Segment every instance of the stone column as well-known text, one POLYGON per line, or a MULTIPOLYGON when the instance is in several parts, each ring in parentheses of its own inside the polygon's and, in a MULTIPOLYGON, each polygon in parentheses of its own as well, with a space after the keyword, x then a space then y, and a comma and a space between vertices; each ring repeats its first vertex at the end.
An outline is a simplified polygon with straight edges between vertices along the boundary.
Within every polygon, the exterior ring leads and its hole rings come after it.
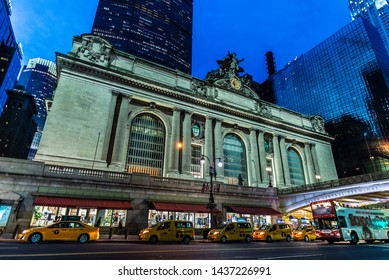
POLYGON ((285 183, 287 186, 290 186, 291 184, 290 172, 288 160, 287 156, 287 152, 285 140, 285 136, 281 136, 280 141, 280 149, 283 169, 284 173, 285 183))
MULTIPOLYGON (((213 162, 213 125, 212 125, 214 118, 212 117, 207 116, 206 118, 205 127, 205 140, 204 155, 209 158, 209 159, 212 165, 213 162)), ((209 164, 208 159, 205 158, 204 171, 205 178, 209 178, 210 165, 209 164)))
POLYGON ((116 133, 114 143, 112 159, 112 164, 117 166, 118 170, 122 171, 126 169, 127 145, 128 145, 127 140, 126 133, 129 133, 127 127, 129 108, 129 104, 132 98, 128 96, 123 96, 120 108, 119 116, 118 120, 116 133))
POLYGON ((318 182, 317 178, 316 180, 316 175, 322 176, 321 175, 321 174, 318 161, 316 149, 316 145, 314 144, 312 144, 311 147, 311 151, 313 159, 314 168, 315 172, 315 182, 318 182))
POLYGON ((274 134, 273 135, 273 142, 274 156, 274 160, 275 172, 273 172, 276 182, 275 182, 277 187, 284 187, 285 184, 283 174, 282 163, 279 144, 278 135, 274 134))
POLYGON ((181 110, 177 108, 173 108, 172 127, 172 131, 170 145, 169 169, 169 175, 167 176, 178 176, 179 172, 178 173, 179 157, 179 151, 177 147, 177 145, 180 139, 180 128, 181 130, 180 118, 181 110))
POLYGON ((215 127, 214 131, 215 151, 216 165, 215 167, 217 171, 217 180, 219 181, 223 181, 224 179, 224 154, 223 149, 222 128, 222 120, 218 119, 216 119, 215 127), (217 158, 220 158, 223 163, 223 167, 219 167, 218 164, 219 159, 217 158))
POLYGON ((251 168, 250 176, 251 186, 255 186, 258 187, 259 185, 259 181, 261 177, 259 165, 260 165, 259 161, 258 150, 256 132, 258 131, 254 128, 250 128, 250 136, 251 156, 251 160, 250 164, 251 168))
POLYGON ((183 131, 182 136, 183 134, 182 143, 183 141, 182 154, 182 173, 185 175, 191 175, 191 169, 190 171, 191 165, 191 120, 192 112, 189 112, 185 111, 185 114, 183 124, 183 131))
POLYGON ((313 163, 311 150, 310 145, 309 143, 305 143, 305 153, 307 169, 308 176, 307 180, 309 184, 314 183, 316 182, 314 168, 313 163))
POLYGON ((260 174, 261 176, 257 178, 266 184, 269 183, 269 180, 266 169, 266 153, 265 148, 264 133, 263 131, 259 131, 258 139, 259 159, 259 164, 258 166, 260 174))

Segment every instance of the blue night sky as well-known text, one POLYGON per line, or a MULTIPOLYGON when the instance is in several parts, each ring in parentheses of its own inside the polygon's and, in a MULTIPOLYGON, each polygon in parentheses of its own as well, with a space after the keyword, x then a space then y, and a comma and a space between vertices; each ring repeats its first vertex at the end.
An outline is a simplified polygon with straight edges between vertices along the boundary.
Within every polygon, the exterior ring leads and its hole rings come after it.
MULTIPOLYGON (((287 62, 308 51, 351 21, 347 0, 328 0, 324 1, 310 0, 280 0, 276 1, 254 0, 194 0, 193 35, 193 52, 192 73, 195 77, 204 78, 207 72, 218 67, 216 60, 221 59, 227 55, 228 51, 237 53, 237 57, 246 59, 240 64, 246 72, 253 75, 255 81, 262 82, 266 79, 265 53, 270 50, 274 52, 277 70, 283 69, 287 62)), ((11 18, 17 41, 22 43, 24 54, 24 65, 31 58, 39 57, 55 61, 55 52, 66 53, 70 51, 73 36, 91 32, 93 22, 98 0, 12 0, 13 12, 11 18)))

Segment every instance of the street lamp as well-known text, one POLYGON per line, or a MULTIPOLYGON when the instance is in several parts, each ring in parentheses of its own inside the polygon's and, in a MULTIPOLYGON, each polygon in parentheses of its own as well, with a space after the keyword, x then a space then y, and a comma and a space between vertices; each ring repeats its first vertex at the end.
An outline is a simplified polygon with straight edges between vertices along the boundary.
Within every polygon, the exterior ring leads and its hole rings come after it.
POLYGON ((271 166, 267 166, 266 169, 266 170, 268 173, 269 180, 269 184, 268 187, 272 187, 271 177, 271 173, 272 169, 271 166))
MULTIPOLYGON (((217 172, 216 174, 215 162, 214 161, 212 165, 210 158, 205 155, 201 155, 200 163, 203 164, 205 163, 205 157, 208 161, 209 165, 210 185, 209 201, 207 205, 207 206, 210 210, 210 217, 211 221, 210 226, 211 224, 211 230, 213 227, 213 209, 217 206, 214 202, 214 197, 213 193, 214 189, 213 184, 213 177, 214 177, 216 181, 217 172)), ((215 158, 218 159, 218 166, 221 167, 223 166, 223 161, 222 163, 221 158, 215 158)))
POLYGON ((316 174, 315 177, 317 182, 320 182, 321 178, 322 177, 318 174, 316 174))

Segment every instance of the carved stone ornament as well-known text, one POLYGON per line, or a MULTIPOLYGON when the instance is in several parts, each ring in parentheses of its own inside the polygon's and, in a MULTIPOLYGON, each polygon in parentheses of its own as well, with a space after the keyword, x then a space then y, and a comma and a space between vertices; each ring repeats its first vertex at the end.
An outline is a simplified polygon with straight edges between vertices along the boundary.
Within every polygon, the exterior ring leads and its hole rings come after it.
POLYGON ((272 115, 271 110, 269 106, 259 102, 255 101, 254 100, 255 104, 255 110, 259 115, 267 117, 271 117, 272 115))
POLYGON ((324 118, 323 118, 319 116, 312 116, 311 119, 312 126, 313 128, 316 132, 325 133, 324 124, 324 118))
POLYGON ((111 45, 105 40, 99 37, 92 35, 84 35, 82 38, 82 45, 77 49, 76 56, 82 59, 86 59, 91 61, 103 64, 108 64, 110 61, 110 54, 112 49, 112 45, 111 45))
POLYGON ((191 83, 191 88, 194 95, 198 95, 203 97, 207 97, 207 89, 203 83, 199 81, 196 80, 192 80, 191 83))

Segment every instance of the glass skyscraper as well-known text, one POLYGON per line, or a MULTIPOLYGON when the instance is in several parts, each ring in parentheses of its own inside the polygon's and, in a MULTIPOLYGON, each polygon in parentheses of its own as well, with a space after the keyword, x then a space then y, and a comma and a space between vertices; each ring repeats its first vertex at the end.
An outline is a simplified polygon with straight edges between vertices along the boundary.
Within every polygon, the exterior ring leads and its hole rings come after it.
POLYGON ((6 101, 7 97, 6 90, 13 88, 17 79, 21 66, 22 53, 16 42, 15 36, 13 30, 10 19, 11 13, 11 4, 10 0, 0 0, 0 114, 2 113, 3 107, 6 101))
POLYGON ((362 17, 367 20, 375 26, 378 30, 381 36, 384 43, 386 49, 389 54, 389 8, 387 0, 349 0, 349 9, 353 20, 357 19, 358 17, 362 17))
POLYGON ((333 151, 339 177, 346 177, 354 175, 389 169, 389 96, 388 92, 389 76, 389 58, 377 29, 367 21, 359 17, 309 51, 288 64, 285 68, 275 73, 269 78, 273 85, 274 96, 276 104, 307 115, 321 115, 326 121, 325 125, 327 132, 334 136, 333 151))
POLYGON ((17 88, 23 89, 28 94, 33 96, 37 112, 33 118, 37 125, 37 131, 32 142, 28 159, 33 159, 36 153, 47 116, 46 102, 53 100, 53 92, 57 82, 56 71, 56 66, 54 62, 40 58, 35 58, 29 60, 27 65, 24 66, 17 83, 17 88))
POLYGON ((103 37, 108 40, 119 50, 132 54, 136 56, 186 73, 191 74, 192 54, 192 34, 193 0, 99 0, 99 2, 92 30, 92 33, 103 37))

